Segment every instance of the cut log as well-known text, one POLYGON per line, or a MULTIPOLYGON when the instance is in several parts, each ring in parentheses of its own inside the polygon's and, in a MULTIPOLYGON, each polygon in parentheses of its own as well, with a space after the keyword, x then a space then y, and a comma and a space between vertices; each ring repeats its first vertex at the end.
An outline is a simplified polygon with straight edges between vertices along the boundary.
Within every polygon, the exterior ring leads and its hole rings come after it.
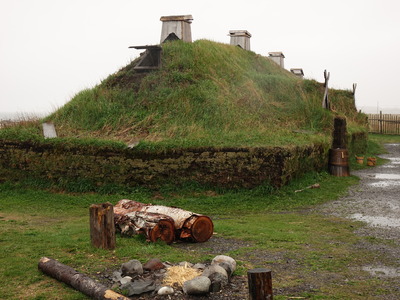
POLYGON ((94 247, 106 249, 114 249, 116 245, 115 230, 114 220, 113 207, 111 203, 97 204, 99 205, 94 204, 90 206, 89 210, 90 216, 90 232, 91 242, 94 247))
POLYGON ((99 300, 128 300, 130 299, 111 290, 106 287, 83 274, 78 272, 72 268, 57 261, 46 257, 42 257, 39 262, 38 267, 42 272, 60 281, 69 285, 77 290, 94 299, 99 300))
POLYGON ((164 241, 168 244, 172 243, 175 237, 174 224, 173 219, 168 216, 160 214, 152 213, 147 213, 140 211, 134 211, 126 214, 115 214, 115 223, 117 228, 123 235, 127 235, 144 234, 148 240, 154 242, 160 239, 164 241))
POLYGON ((130 200, 122 199, 114 206, 114 213, 117 219, 116 224, 120 222, 117 220, 134 212, 142 212, 141 217, 143 217, 149 214, 159 214, 163 216, 167 216, 173 220, 175 231, 175 235, 176 239, 189 240, 196 242, 205 242, 213 235, 213 222, 209 217, 174 207, 146 204, 130 200))

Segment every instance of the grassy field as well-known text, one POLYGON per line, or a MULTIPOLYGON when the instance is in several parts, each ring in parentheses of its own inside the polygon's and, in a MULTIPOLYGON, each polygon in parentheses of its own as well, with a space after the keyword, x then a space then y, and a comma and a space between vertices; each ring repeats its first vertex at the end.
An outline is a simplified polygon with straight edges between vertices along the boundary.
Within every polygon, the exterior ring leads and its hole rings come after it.
MULTIPOLYGON (((113 251, 100 250, 90 246, 88 207, 93 203, 109 202, 114 203, 123 198, 166 205, 173 205, 208 215, 214 220, 216 237, 234 241, 246 241, 245 245, 223 252, 238 260, 239 266, 237 276, 245 274, 247 269, 255 267, 268 267, 273 270, 276 299, 285 299, 289 296, 317 299, 362 299, 378 291, 383 295, 390 292, 390 287, 380 279, 366 279, 361 267, 374 259, 375 253, 363 250, 356 246, 364 242, 383 243, 385 242, 356 236, 353 232, 360 224, 333 217, 324 217, 307 210, 314 205, 335 199, 345 194, 349 186, 357 184, 358 179, 354 177, 342 178, 332 177, 325 173, 312 173, 279 190, 264 186, 251 190, 210 190, 194 185, 181 187, 167 186, 157 191, 140 189, 128 194, 101 195, 97 194, 71 194, 33 189, 21 184, 1 183, 0 188, 0 252, 0 294, 2 299, 87 299, 83 295, 37 271, 37 264, 41 256, 52 257, 93 277, 97 274, 115 271, 122 262, 135 258, 143 262, 155 257, 173 262, 186 261, 200 262, 213 258, 209 251, 210 243, 197 251, 183 251, 175 244, 170 246, 163 243, 148 243, 141 237, 125 238, 117 237, 117 248, 113 251), (320 189, 307 189, 297 192, 314 183, 320 183, 320 189), (312 282, 313 288, 304 288, 312 282)), ((372 135, 373 140, 383 142, 386 138, 372 135)), ((400 142, 398 136, 389 142, 400 142)))
MULTIPOLYGON (((289 224, 301 222, 301 218, 293 219, 293 214, 280 214, 282 210, 298 208, 332 199, 343 193, 346 187, 358 181, 353 177, 344 179, 332 178, 325 174, 313 174, 279 191, 258 189, 250 191, 208 191, 193 187, 178 189, 166 188, 157 192, 143 191, 128 195, 116 195, 102 196, 95 194, 81 194, 73 195, 28 189, 12 184, 1 184, 0 189, 0 209, 1 235, 0 250, 3 254, 0 259, 1 270, 0 279, 3 284, 0 289, 0 293, 6 299, 77 299, 81 297, 78 293, 42 275, 37 269, 38 260, 43 256, 55 258, 85 273, 93 275, 113 267, 117 268, 124 261, 134 258, 144 261, 154 257, 174 262, 183 261, 202 261, 212 258, 208 255, 192 252, 184 253, 177 248, 160 243, 149 244, 142 237, 126 238, 118 238, 116 251, 107 251, 91 248, 88 224, 88 207, 93 203, 101 203, 107 201, 114 203, 123 198, 128 198, 140 201, 179 206, 186 209, 209 215, 214 219, 215 229, 219 236, 253 241, 258 245, 256 249, 269 248, 272 252, 282 248, 294 249, 305 242, 304 239, 312 229, 310 225, 304 227, 306 231, 294 235, 289 232, 295 229, 289 224), (300 189, 319 181, 321 190, 309 190, 294 194, 294 190, 300 189), (261 221, 265 226, 259 227, 261 221)), ((237 272, 242 273, 249 263, 244 260, 240 263, 243 267, 237 272)), ((226 253, 238 258, 241 254, 226 253)))

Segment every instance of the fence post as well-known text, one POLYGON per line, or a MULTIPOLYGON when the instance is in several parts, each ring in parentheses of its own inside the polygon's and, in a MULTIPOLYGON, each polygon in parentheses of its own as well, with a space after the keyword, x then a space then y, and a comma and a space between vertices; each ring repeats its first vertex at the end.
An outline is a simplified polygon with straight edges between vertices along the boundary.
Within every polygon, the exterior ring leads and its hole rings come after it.
POLYGON ((380 111, 379 120, 379 133, 382 134, 383 132, 383 122, 382 117, 383 119, 382 112, 383 111, 380 111))
POLYGON ((272 283, 272 279, 271 270, 264 268, 257 268, 248 271, 249 300, 272 300, 273 298, 272 283))

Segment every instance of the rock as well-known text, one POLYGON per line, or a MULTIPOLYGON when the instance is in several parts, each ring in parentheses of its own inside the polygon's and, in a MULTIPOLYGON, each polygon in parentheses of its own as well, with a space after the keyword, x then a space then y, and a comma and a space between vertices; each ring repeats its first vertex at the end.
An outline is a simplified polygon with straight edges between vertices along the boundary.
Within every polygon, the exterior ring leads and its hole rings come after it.
POLYGON ((128 276, 126 276, 122 278, 118 281, 122 284, 120 285, 123 285, 132 281, 132 277, 128 276))
POLYGON ((123 264, 122 264, 121 268, 122 276, 127 276, 127 275, 131 276, 142 275, 143 273, 143 268, 141 263, 140 262, 140 261, 133 259, 135 260, 130 260, 130 261, 123 264))
POLYGON ((193 264, 189 262, 184 261, 182 262, 181 262, 177 265, 181 266, 192 267, 193 265, 193 264))
POLYGON ((221 276, 224 276, 228 281, 228 275, 225 269, 222 267, 216 264, 208 266, 204 271, 203 270, 202 276, 210 277, 212 274, 217 273, 221 274, 221 276))
POLYGON ((217 265, 222 266, 220 267, 224 268, 228 275, 228 278, 230 278, 234 271, 233 268, 232 264, 226 262, 222 262, 217 265))
POLYGON ((174 293, 174 289, 172 287, 168 286, 164 286, 160 288, 157 293, 159 295, 172 295, 174 293))
POLYGON ((143 265, 143 269, 149 271, 153 271, 163 269, 165 268, 165 265, 158 259, 151 259, 143 265))
POLYGON ((126 276, 122 278, 118 281, 123 285, 124 284, 132 281, 132 277, 128 276, 126 276))
POLYGON ((192 295, 196 295, 207 294, 209 291, 211 283, 211 280, 207 277, 203 276, 199 276, 191 280, 184 282, 183 286, 183 290, 185 294, 192 295))
POLYGON ((191 268, 203 270, 206 268, 206 265, 201 263, 197 263, 191 268))
POLYGON ((112 281, 114 282, 118 282, 122 279, 121 272, 115 271, 114 271, 112 275, 112 281))
POLYGON ((128 291, 127 296, 139 295, 146 292, 154 291, 156 287, 156 285, 154 281, 150 280, 136 280, 133 282, 129 282, 121 286, 121 289, 125 289, 128 291))
POLYGON ((222 286, 221 282, 215 281, 211 281, 211 286, 210 284, 209 292, 213 293, 217 292, 220 292, 222 288, 222 286))
POLYGON ((226 263, 231 265, 232 267, 232 274, 236 269, 236 261, 231 257, 223 255, 218 255, 213 259, 211 263, 212 265, 215 264, 226 263))
POLYGON ((217 273, 213 273, 209 276, 210 282, 211 280, 210 292, 219 292, 222 288, 224 286, 228 284, 228 277, 220 273, 215 272, 217 273))

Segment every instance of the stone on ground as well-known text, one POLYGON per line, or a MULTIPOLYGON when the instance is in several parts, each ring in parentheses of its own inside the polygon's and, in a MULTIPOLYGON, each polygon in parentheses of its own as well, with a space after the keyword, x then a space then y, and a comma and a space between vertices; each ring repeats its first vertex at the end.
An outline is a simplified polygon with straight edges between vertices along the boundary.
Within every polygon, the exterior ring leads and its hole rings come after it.
POLYGON ((183 290, 185 294, 192 295, 198 295, 207 294, 209 291, 211 283, 211 280, 207 277, 203 276, 199 276, 191 280, 184 282, 183 286, 183 290))
POLYGON ((121 289, 126 289, 128 292, 128 296, 139 295, 146 292, 154 291, 156 287, 156 286, 153 280, 135 280, 137 281, 129 282, 121 286, 121 289))
POLYGON ((143 265, 143 269, 149 271, 153 271, 163 269, 165 268, 165 265, 160 261, 162 260, 156 259, 151 259, 143 265))
POLYGON ((211 264, 215 264, 226 263, 231 265, 232 267, 232 274, 236 269, 236 261, 231 257, 223 255, 218 255, 212 260, 211 264))
POLYGON ((143 268, 141 263, 140 262, 140 261, 133 259, 135 260, 130 260, 130 261, 123 264, 122 263, 121 269, 122 275, 125 276, 131 276, 142 275, 143 273, 143 268))
POLYGON ((174 289, 172 287, 168 286, 164 286, 160 288, 157 293, 159 294, 157 295, 170 295, 174 293, 174 289))

